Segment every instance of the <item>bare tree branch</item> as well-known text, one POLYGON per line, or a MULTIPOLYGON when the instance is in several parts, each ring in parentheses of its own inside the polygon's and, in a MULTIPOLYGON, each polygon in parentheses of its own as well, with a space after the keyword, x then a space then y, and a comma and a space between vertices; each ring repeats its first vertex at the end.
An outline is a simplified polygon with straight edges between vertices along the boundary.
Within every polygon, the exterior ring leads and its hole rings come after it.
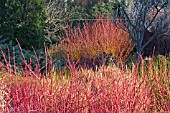
POLYGON ((161 15, 162 17, 159 19, 156 18, 160 16, 160 15, 159 15, 164 7, 165 9, 168 3, 168 0, 159 1, 155 2, 154 0, 133 0, 133 6, 135 6, 131 9, 132 13, 131 15, 126 6, 123 5, 125 4, 119 4, 123 1, 125 1, 126 0, 121 0, 121 2, 120 2, 117 0, 119 6, 116 7, 118 7, 120 12, 118 13, 121 15, 118 15, 120 17, 116 17, 117 15, 113 15, 113 19, 121 18, 123 23, 128 30, 131 37, 136 46, 137 53, 139 53, 138 57, 139 59, 139 56, 142 52, 145 47, 158 35, 163 31, 165 25, 164 25, 163 21, 166 19, 167 15, 165 11, 164 12, 164 16, 161 15), (155 33, 151 36, 147 38, 149 38, 145 44, 143 44, 143 39, 145 32, 151 27, 155 29, 151 32, 153 32, 155 33), (156 8, 156 14, 155 12, 153 16, 150 15, 151 11, 151 8, 154 8, 152 7, 156 8), (162 4, 160 7, 159 4, 162 4), (148 22, 149 20, 149 24, 148 22))
POLYGON ((151 21, 146 28, 147 29, 150 27, 158 15, 161 10, 165 7, 166 4, 167 6, 167 2, 166 2, 158 9, 157 5, 156 8, 157 10, 155 15, 154 16, 151 21))

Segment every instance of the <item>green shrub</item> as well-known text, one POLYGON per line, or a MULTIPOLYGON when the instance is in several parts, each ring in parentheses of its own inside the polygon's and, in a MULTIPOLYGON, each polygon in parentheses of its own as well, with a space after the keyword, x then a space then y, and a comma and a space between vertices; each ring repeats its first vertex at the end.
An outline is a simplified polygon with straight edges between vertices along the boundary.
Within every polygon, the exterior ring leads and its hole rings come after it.
POLYGON ((35 49, 43 47, 44 37, 43 29, 44 27, 46 17, 45 16, 45 1, 43 0, 1 0, 0 3, 0 12, 1 10, 0 17, 0 34, 1 34, 5 37, 9 38, 13 43, 16 43, 16 38, 18 39, 23 49, 32 49, 32 45, 35 49))
POLYGON ((95 4, 92 9, 92 14, 94 17, 99 16, 101 16, 105 18, 111 18, 111 16, 113 12, 113 6, 114 6, 113 2, 105 2, 107 3, 103 2, 98 2, 100 3, 95 4))

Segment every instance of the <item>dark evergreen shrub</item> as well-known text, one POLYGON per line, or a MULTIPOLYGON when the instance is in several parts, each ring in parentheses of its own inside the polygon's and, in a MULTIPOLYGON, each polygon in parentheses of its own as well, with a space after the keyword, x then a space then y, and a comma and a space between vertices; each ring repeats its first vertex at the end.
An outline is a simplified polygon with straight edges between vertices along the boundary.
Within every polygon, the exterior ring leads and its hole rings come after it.
POLYGON ((5 37, 9 38, 13 43, 16 43, 16 38, 18 39, 23 49, 32 49, 32 46, 36 49, 43 47, 44 37, 43 29, 44 27, 46 17, 45 14, 45 1, 43 0, 0 0, 0 34, 1 34, 5 37))

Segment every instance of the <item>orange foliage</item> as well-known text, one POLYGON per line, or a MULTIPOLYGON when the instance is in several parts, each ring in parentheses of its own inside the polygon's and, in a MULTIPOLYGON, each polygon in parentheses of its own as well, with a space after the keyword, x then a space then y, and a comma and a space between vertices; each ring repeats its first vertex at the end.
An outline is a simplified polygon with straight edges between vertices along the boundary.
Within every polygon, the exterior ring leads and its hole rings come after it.
POLYGON ((72 59, 78 59, 82 57, 89 58, 94 58, 98 57, 101 53, 112 54, 112 58, 113 57, 117 59, 121 58, 124 61, 128 59, 130 55, 130 53, 133 48, 132 40, 131 40, 129 35, 128 32, 122 29, 117 27, 112 21, 108 20, 104 21, 97 21, 92 24, 86 22, 82 30, 80 27, 73 29, 70 28, 68 31, 64 32, 66 33, 66 38, 58 45, 52 48, 51 50, 55 52, 58 51, 62 51, 62 55, 63 54, 69 53, 72 59))

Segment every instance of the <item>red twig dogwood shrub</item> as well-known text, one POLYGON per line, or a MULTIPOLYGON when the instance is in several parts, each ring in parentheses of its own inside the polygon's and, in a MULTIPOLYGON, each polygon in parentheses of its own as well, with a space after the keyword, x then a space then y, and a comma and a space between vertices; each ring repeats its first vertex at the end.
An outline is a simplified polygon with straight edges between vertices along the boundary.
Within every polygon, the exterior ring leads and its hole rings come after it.
POLYGON ((59 52, 66 56, 67 53, 69 53, 72 59, 79 59, 83 57, 84 58, 89 58, 89 59, 98 57, 101 53, 111 54, 113 58, 120 59, 120 58, 124 61, 125 61, 129 58, 131 50, 132 50, 134 45, 132 44, 132 40, 131 40, 127 31, 120 28, 116 26, 115 25, 112 21, 108 20, 102 21, 97 20, 92 24, 88 23, 88 22, 84 24, 84 28, 83 26, 82 30, 80 26, 76 28, 71 28, 66 31, 65 30, 66 35, 65 39, 59 44, 51 48, 51 54, 53 54, 59 52))
POLYGON ((69 77, 65 78, 66 72, 67 74, 65 67, 61 73, 56 73, 48 72, 44 75, 40 73, 38 73, 40 69, 38 68, 34 70, 29 66, 32 65, 25 60, 25 68, 21 71, 25 72, 16 71, 18 70, 11 68, 10 62, 6 60, 6 66, 3 70, 3 64, 1 64, 0 75, 0 112, 9 113, 9 112, 16 113, 21 112, 25 113, 29 112, 48 113, 94 113, 120 113, 124 112, 129 113, 136 112, 145 113, 160 112, 165 113, 170 111, 169 104, 169 71, 170 73, 169 62, 162 58, 157 62, 150 62, 141 67, 137 65, 130 70, 125 68, 123 69, 118 68, 116 65, 102 66, 96 72, 91 69, 87 69, 81 68, 77 71, 76 66, 77 62, 70 62, 70 57, 68 53, 67 55, 69 73, 69 77))
POLYGON ((134 112, 138 112, 145 113, 150 111, 151 103, 151 99, 149 93, 150 89, 148 84, 146 84, 145 80, 133 75, 132 73, 126 73, 121 70, 115 66, 110 66, 106 68, 106 67, 101 68, 97 73, 91 70, 86 70, 76 71, 70 78, 66 80, 61 77, 55 78, 57 77, 47 77, 47 79, 42 79, 40 80, 36 78, 26 77, 18 77, 14 75, 11 77, 7 77, 5 80, 7 84, 5 91, 8 92, 8 98, 3 97, 6 102, 4 110, 6 112, 39 112, 39 113, 43 112, 66 113, 76 113, 81 112, 86 113, 91 112, 95 112, 101 113, 105 112, 112 113, 127 112, 129 113, 134 112))
POLYGON ((164 113, 168 111, 170 111, 170 64, 169 59, 164 56, 161 55, 154 58, 154 57, 150 60, 146 62, 147 61, 142 61, 141 65, 140 66, 140 71, 139 69, 140 76, 145 76, 146 78, 146 82, 150 83, 151 90, 150 91, 151 101, 152 105, 153 105, 151 110, 153 110, 155 112, 159 112, 164 113))
POLYGON ((165 64, 158 64, 164 66, 164 70, 155 66, 151 66, 155 63, 150 62, 152 63, 147 65, 147 72, 145 67, 140 67, 141 69, 139 71, 138 66, 132 68, 133 70, 124 69, 122 70, 114 65, 110 65, 106 67, 102 66, 98 71, 94 71, 91 69, 82 69, 76 70, 75 64, 69 63, 70 77, 65 79, 65 72, 61 72, 64 74, 55 75, 49 72, 45 79, 30 73, 29 76, 23 76, 18 73, 14 74, 9 72, 13 72, 11 68, 6 68, 8 72, 1 71, 0 76, 1 77, 0 82, 0 110, 5 113, 12 112, 36 112, 40 113, 44 112, 61 113, 87 113, 92 112, 96 113, 101 113, 105 112, 110 113, 116 113, 125 112, 129 113, 136 112, 144 113, 155 112, 160 112, 165 113, 169 111, 169 101, 168 97, 169 93, 169 80, 168 76, 170 71, 165 64), (167 73, 163 71, 166 69, 167 73), (8 70, 11 69, 11 71, 8 70))

